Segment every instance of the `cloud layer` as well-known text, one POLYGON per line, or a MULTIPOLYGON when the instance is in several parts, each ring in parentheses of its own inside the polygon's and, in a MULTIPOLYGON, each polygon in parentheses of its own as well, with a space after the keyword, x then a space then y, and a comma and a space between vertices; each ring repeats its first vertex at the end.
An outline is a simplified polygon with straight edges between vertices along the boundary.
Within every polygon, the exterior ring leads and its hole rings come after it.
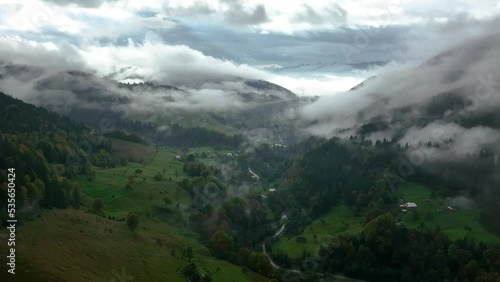
MULTIPOLYGON (((500 11, 500 5, 494 1, 483 1, 479 3, 468 0, 451 5, 426 1, 355 1, 290 1, 285 5, 278 1, 271 2, 258 0, 244 1, 237 0, 189 1, 172 0, 168 1, 125 1, 103 0, 80 1, 68 0, 20 1, 6 0, 0 13, 0 32, 5 36, 15 37, 43 44, 51 44, 60 49, 67 47, 80 50, 86 63, 92 62, 91 68, 100 74, 121 77, 139 77, 163 79, 177 83, 186 83, 183 70, 192 67, 194 71, 215 70, 214 75, 227 75, 223 70, 209 67, 217 60, 233 63, 223 66, 237 75, 248 74, 252 77, 265 75, 269 81, 291 81, 292 90, 309 95, 322 95, 340 92, 353 86, 366 77, 372 76, 379 63, 373 64, 369 62, 404 62, 424 59, 422 53, 429 54, 445 49, 475 32, 474 28, 500 11), (179 64, 172 54, 196 60, 206 65, 199 68, 200 64, 179 64), (172 73, 162 55, 172 60, 170 65, 181 69, 180 74, 172 73), (138 57, 135 52, 154 52, 154 59, 138 57), (447 34, 453 34, 452 39, 441 40, 439 29, 446 29, 447 34), (129 68, 128 63, 138 64, 138 69, 129 68), (278 67, 262 69, 258 66, 274 65, 278 67), (314 82, 322 85, 309 91, 314 82)), ((204 75, 194 73, 195 81, 204 75)))

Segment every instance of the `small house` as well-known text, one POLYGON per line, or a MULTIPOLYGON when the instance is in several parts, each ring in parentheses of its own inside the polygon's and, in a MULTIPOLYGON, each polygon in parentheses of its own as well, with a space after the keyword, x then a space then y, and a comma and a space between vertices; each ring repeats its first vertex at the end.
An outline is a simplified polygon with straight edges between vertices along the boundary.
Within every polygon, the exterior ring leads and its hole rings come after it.
POLYGON ((414 209, 418 207, 416 203, 410 202, 409 202, 405 204, 406 206, 406 208, 410 209, 414 209))
POLYGON ((410 202, 405 202, 402 200, 400 200, 400 208, 403 209, 414 209, 418 207, 416 203, 410 202))

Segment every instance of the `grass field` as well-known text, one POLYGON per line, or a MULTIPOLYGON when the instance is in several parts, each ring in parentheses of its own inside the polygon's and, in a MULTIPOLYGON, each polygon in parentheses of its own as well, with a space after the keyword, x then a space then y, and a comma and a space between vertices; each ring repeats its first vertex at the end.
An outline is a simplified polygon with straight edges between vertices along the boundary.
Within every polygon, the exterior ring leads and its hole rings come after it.
POLYGON ((146 161, 155 156, 155 149, 149 146, 125 141, 113 138, 108 138, 111 142, 112 147, 114 155, 120 158, 124 158, 128 160, 131 156, 134 160, 138 161, 142 158, 146 161))
MULTIPOLYGON (((133 162, 129 162, 127 166, 119 166, 115 168, 103 169, 96 168, 97 176, 94 181, 88 181, 82 177, 77 178, 85 194, 83 200, 86 206, 90 206, 96 197, 103 200, 105 209, 113 215, 120 215, 113 213, 125 212, 129 210, 135 210, 140 212, 147 203, 153 207, 164 206, 163 200, 164 195, 168 195, 174 200, 174 204, 180 202, 187 202, 189 198, 187 192, 177 188, 176 181, 180 180, 185 176, 182 171, 183 164, 175 159, 176 152, 163 149, 159 149, 153 158, 149 158, 149 163, 145 165, 133 162), (124 189, 129 182, 128 178, 130 174, 136 176, 130 190, 124 189), (156 181, 153 176, 158 173, 163 173, 165 180, 161 181, 156 181), (135 173, 136 169, 140 169, 142 173, 135 173), (176 170, 178 175, 176 178, 176 170)), ((132 142, 129 146, 134 146, 132 142)))
MULTIPOLYGON (((141 145, 119 141, 120 153, 133 152, 148 161, 144 164, 129 162, 127 166, 105 169, 96 168, 96 178, 91 182, 81 177, 77 178, 81 188, 84 207, 78 210, 70 208, 64 210, 56 209, 43 211, 41 217, 18 227, 18 255, 19 281, 174 281, 186 281, 185 277, 179 272, 189 263, 180 258, 184 246, 192 246, 194 253, 193 260, 203 273, 212 272, 212 281, 268 281, 268 279, 250 271, 245 275, 241 267, 212 257, 207 247, 199 242, 198 235, 188 230, 182 215, 176 207, 177 203, 187 205, 191 200, 188 193, 178 188, 176 182, 186 176, 182 171, 182 163, 175 160, 178 151, 166 149, 157 150, 145 148, 141 145), (112 220, 87 212, 96 198, 102 199, 104 203, 103 214, 124 218, 129 211, 136 211, 139 216, 139 227, 133 231, 128 229, 125 222, 112 220), (124 188, 128 182, 128 175, 133 175, 139 167, 143 172, 136 177, 131 189, 124 188), (174 202, 170 207, 166 207, 163 198, 167 193, 174 202), (159 172, 164 173, 166 180, 157 181, 152 177, 159 172), (122 271, 133 280, 123 280, 122 271), (145 208, 146 204, 150 205, 151 211, 148 216, 145 208), (30 271, 28 275, 20 269, 30 271)), ((1 253, 7 253, 6 244, 1 244, 0 249, 1 253)))
POLYGON ((409 202, 415 202, 418 206, 417 210, 419 215, 420 220, 413 220, 413 214, 411 211, 399 213, 397 216, 403 220, 406 227, 411 228, 419 228, 422 222, 426 227, 431 228, 439 226, 443 232, 453 240, 461 239, 467 237, 488 243, 500 243, 500 237, 488 232, 481 224, 479 216, 480 210, 477 208, 471 207, 467 209, 458 209, 457 207, 452 211, 447 209, 446 203, 440 203, 440 199, 432 199, 430 188, 416 183, 407 182, 401 185, 396 192, 399 197, 409 202), (432 214, 433 220, 426 220, 425 215, 428 213, 432 214), (473 230, 470 232, 465 230, 464 225, 470 226, 473 230), (436 210, 442 206, 442 212, 436 210), (431 204, 426 204, 427 200, 431 204))
MULTIPOLYGON (((214 281, 269 281, 253 272, 244 275, 240 267, 211 257, 208 250, 197 241, 195 234, 173 228, 163 223, 141 219, 140 227, 135 231, 129 230, 124 223, 110 220, 79 210, 68 209, 46 211, 42 213, 42 217, 18 228, 17 248, 18 258, 18 272, 22 278, 24 270, 28 270, 39 278, 35 280, 15 280, 19 281, 114 281, 120 281, 115 273, 121 274, 122 269, 136 281, 186 281, 182 274, 177 274, 177 269, 182 269, 189 263, 179 257, 185 244, 193 247, 195 256, 193 260, 203 272, 210 271, 214 281), (174 258, 170 253, 173 249, 178 254, 174 258), (156 238, 162 241, 161 246, 156 245, 156 238)), ((4 254, 5 243, 0 249, 4 254)))
POLYGON ((353 217, 350 211, 347 207, 342 206, 332 208, 329 212, 315 220, 299 235, 292 237, 283 236, 273 244, 273 250, 280 250, 288 254, 292 258, 297 258, 301 256, 304 250, 314 256, 320 248, 320 242, 328 242, 328 239, 336 237, 342 234, 355 234, 361 232, 363 227, 362 224, 364 219, 360 217, 353 217), (307 238, 307 243, 297 243, 296 238, 300 236, 307 238), (316 234, 316 240, 313 238, 316 234))
POLYGON ((227 149, 215 150, 214 148, 208 147, 198 147, 194 148, 190 148, 188 152, 197 155, 197 160, 204 163, 205 165, 209 165, 215 166, 219 165, 218 157, 219 158, 225 158, 228 153, 234 154, 236 152, 233 150, 225 150, 227 149), (201 153, 207 153, 205 154, 210 155, 215 153, 217 156, 216 158, 209 156, 205 158, 201 158, 201 153))
MULTIPOLYGON (((447 205, 439 200, 431 198, 431 191, 429 187, 415 183, 405 182, 396 192, 397 196, 408 202, 415 202, 418 206, 417 210, 419 215, 419 220, 414 220, 412 211, 398 213, 395 216, 402 219, 406 227, 419 229, 422 225, 428 228, 433 228, 438 225, 443 232, 453 240, 463 239, 465 237, 473 238, 486 243, 500 243, 500 237, 488 232, 482 225, 479 218, 479 208, 459 209, 456 206, 454 211, 447 210, 447 205), (470 226, 472 231, 465 230, 464 225, 470 226), (427 213, 432 214, 432 219, 426 218, 427 213), (440 207, 444 207, 441 212, 436 210, 440 207), (430 200, 430 205, 425 202, 430 200)), ((292 237, 283 236, 273 244, 273 250, 280 250, 286 253, 292 258, 297 258, 301 256, 304 251, 311 254, 316 254, 322 241, 343 234, 355 234, 361 232, 363 228, 364 217, 353 217, 350 211, 347 207, 334 207, 328 213, 313 221, 313 223, 304 229, 302 233, 292 237), (296 237, 304 237, 308 241, 305 243, 297 243, 296 237), (316 234, 316 240, 313 238, 316 234)))

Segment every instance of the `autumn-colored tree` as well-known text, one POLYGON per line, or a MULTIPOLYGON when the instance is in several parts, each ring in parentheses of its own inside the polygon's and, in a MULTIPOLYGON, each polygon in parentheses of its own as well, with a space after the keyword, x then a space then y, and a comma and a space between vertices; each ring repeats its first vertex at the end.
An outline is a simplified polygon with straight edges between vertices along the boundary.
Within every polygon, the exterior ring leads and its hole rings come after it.
POLYGON ((237 253, 237 260, 239 265, 244 266, 248 266, 249 264, 251 253, 251 252, 248 248, 244 247, 241 248, 240 247, 237 253))
POLYGON ((23 205, 27 203, 28 201, 28 190, 25 186, 21 186, 20 197, 21 195, 21 201, 23 204, 23 205))
POLYGON ((259 252, 252 252, 250 256, 250 258, 249 265, 251 269, 261 274, 266 275, 267 275, 273 272, 273 268, 268 257, 263 253, 259 252))
POLYGON ((480 269, 478 264, 475 260, 471 260, 465 265, 464 265, 463 269, 469 281, 474 281, 475 277, 477 277, 479 270, 480 269))
POLYGON ((45 184, 39 179, 37 179, 33 182, 36 187, 36 199, 39 200, 43 200, 45 193, 45 184))
POLYGON ((108 166, 110 161, 110 157, 108 153, 105 151, 101 149, 95 156, 94 159, 96 165, 100 167, 106 167, 108 166))
POLYGON ((92 181, 95 177, 95 171, 89 161, 84 165, 83 170, 84 174, 86 177, 88 181, 92 181))
POLYGON ((129 183, 134 183, 135 178, 134 175, 129 175, 128 178, 129 183))
POLYGON ((376 246, 375 248, 376 252, 380 255, 387 255, 392 246, 394 242, 394 233, 396 229, 394 218, 389 212, 385 214, 381 215, 367 223, 365 227, 365 234, 367 242, 371 245, 376 246))
POLYGON ((491 272, 489 273, 483 272, 479 274, 474 281, 477 282, 500 282, 500 274, 496 272, 491 272))
POLYGON ((211 241, 211 245, 216 255, 221 258, 226 259, 230 258, 233 252, 234 246, 234 242, 233 237, 228 234, 224 231, 220 230, 216 232, 212 235, 211 241))

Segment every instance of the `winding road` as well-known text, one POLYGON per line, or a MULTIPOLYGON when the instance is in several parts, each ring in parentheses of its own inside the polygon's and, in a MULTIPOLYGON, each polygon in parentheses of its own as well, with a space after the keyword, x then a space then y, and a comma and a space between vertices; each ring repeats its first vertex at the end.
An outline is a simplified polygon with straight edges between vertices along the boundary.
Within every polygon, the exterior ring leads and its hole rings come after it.
MULTIPOLYGON (((291 272, 291 273, 302 274, 301 270, 293 269, 283 268, 278 265, 275 263, 267 252, 265 242, 263 242, 262 245, 262 251, 264 255, 268 258, 270 263, 275 269, 279 270, 283 270, 291 272)), ((286 226, 286 222, 287 218, 285 214, 283 214, 281 219, 280 222, 284 221, 280 229, 273 235, 272 239, 274 240, 280 237, 284 232, 286 226)), ((333 282, 365 282, 367 281, 353 279, 346 277, 335 275, 333 278, 333 282)), ((252 171, 249 166, 248 171, 252 174, 252 178, 256 178, 258 182, 260 177, 252 171)), ((319 273, 317 274, 324 275, 323 273, 319 273)))
POLYGON ((256 178, 258 182, 260 178, 260 177, 251 170, 249 166, 248 171, 252 174, 252 178, 256 178))

